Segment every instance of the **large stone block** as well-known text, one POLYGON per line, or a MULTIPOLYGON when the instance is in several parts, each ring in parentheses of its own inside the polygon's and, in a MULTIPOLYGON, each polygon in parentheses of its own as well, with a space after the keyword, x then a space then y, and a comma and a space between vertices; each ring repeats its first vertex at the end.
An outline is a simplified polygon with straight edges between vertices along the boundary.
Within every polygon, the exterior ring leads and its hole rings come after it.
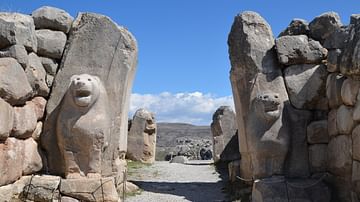
POLYGON ((61 112, 61 102, 68 88, 70 79, 73 75, 88 74, 99 77, 105 88, 111 108, 109 112, 111 141, 103 155, 102 175, 106 176, 116 174, 118 169, 115 162, 119 157, 123 158, 127 148, 128 109, 131 89, 136 67, 137 59, 137 47, 136 42, 132 35, 124 28, 117 25, 107 17, 98 14, 88 13, 81 13, 73 23, 68 41, 69 45, 65 51, 57 74, 53 86, 51 96, 47 105, 47 119, 44 126, 44 132, 41 138, 42 145, 45 150, 48 162, 49 172, 55 174, 63 174, 61 168, 62 162, 58 160, 60 154, 54 134, 54 130, 59 112, 61 112))
POLYGON ((13 13, 1 12, 0 15, 0 25, 1 29, 0 34, 0 49, 8 47, 8 46, 16 44, 26 46, 24 47, 29 51, 37 52, 37 42, 35 34, 35 28, 33 19, 30 16, 17 13, 13 13))
POLYGON ((36 35, 38 43, 38 52, 37 50, 38 55, 39 55, 55 59, 61 59, 63 51, 64 50, 67 39, 66 35, 62 32, 58 31, 54 31, 46 29, 42 29, 40 30, 36 30, 36 35))
POLYGON ((238 141, 233 141, 231 144, 230 142, 233 138, 239 140, 233 136, 237 136, 237 129, 235 113, 233 111, 229 106, 221 106, 214 112, 211 125, 211 129, 213 137, 213 158, 215 162, 220 160, 225 161, 230 161, 240 159, 239 152, 239 145, 238 141))
POLYGON ((310 169, 311 173, 322 173, 327 171, 327 151, 328 145, 326 144, 315 144, 309 146, 309 159, 310 169))
POLYGON ((11 131, 13 127, 14 113, 14 111, 12 107, 6 102, 2 99, 0 97, 0 112, 1 110, 0 117, 0 141, 2 141, 9 137, 11 131))
POLYGON ((22 45, 13 45, 9 47, 0 51, 0 57, 11 57, 17 60, 17 61, 24 69, 28 66, 29 62, 28 55, 26 50, 24 46, 22 45))
POLYGON ((47 97, 50 91, 46 83, 46 72, 43 66, 39 57, 34 53, 30 53, 29 56, 29 65, 26 69, 25 72, 29 82, 35 94, 40 96, 47 97))
POLYGON ((329 112, 328 117, 328 133, 330 137, 333 136, 334 136, 338 135, 339 131, 338 133, 337 120, 337 109, 333 109, 329 112))
POLYGON ((344 104, 350 106, 351 106, 355 105, 360 85, 360 81, 354 81, 353 79, 349 78, 347 78, 343 83, 341 89, 341 96, 344 104))
POLYGON ((328 143, 329 139, 328 128, 328 120, 322 120, 318 121, 315 121, 310 123, 307 127, 307 137, 308 143, 313 144, 315 144, 328 143))
POLYGON ((35 26, 38 29, 48 29, 57 30, 61 31, 65 33, 68 33, 71 27, 72 21, 73 21, 73 17, 65 11, 61 9, 47 6, 44 6, 39 8, 32 12, 32 16, 34 20, 35 26))
POLYGON ((291 35, 289 36, 296 35, 308 35, 309 33, 309 29, 308 24, 305 20, 296 18, 292 20, 286 29, 279 34, 279 37, 284 36, 286 36, 291 35))
POLYGON ((29 175, 41 170, 43 166, 42 159, 40 155, 38 150, 38 146, 37 142, 33 139, 32 138, 28 138, 22 142, 23 151, 22 152, 22 175, 29 175))
POLYGON ((343 104, 341 94, 341 90, 343 83, 344 82, 346 78, 342 75, 337 73, 331 73, 330 75, 329 73, 326 83, 326 93, 329 105, 330 108, 333 109, 338 107, 343 104))
POLYGON ((155 120, 154 114, 145 109, 138 109, 135 113, 133 118, 131 122, 131 126, 128 135, 128 143, 127 158, 132 159, 130 160, 140 161, 144 163, 154 163, 155 159, 156 147, 156 142, 157 128, 155 120))
POLYGON ((324 48, 323 48, 319 42, 313 40, 309 40, 306 35, 297 35, 295 36, 284 36, 279 38, 275 41, 278 58, 280 63, 285 65, 304 64, 319 64, 327 55, 328 51, 324 48))
POLYGON ((343 49, 345 46, 349 36, 349 31, 348 27, 340 27, 340 29, 335 29, 335 30, 324 42, 323 46, 327 49, 343 49))
POLYGON ((241 158, 241 177, 248 179, 268 177, 277 174, 279 175, 284 174, 284 164, 289 146, 289 135, 287 122, 283 122, 283 111, 288 106, 288 98, 280 66, 277 62, 273 36, 271 29, 267 22, 258 14, 253 12, 244 12, 236 16, 229 35, 228 41, 230 58, 232 67, 230 76, 235 104, 239 137, 241 158))
POLYGON ((31 137, 32 134, 36 127, 37 123, 37 115, 33 105, 29 103, 31 103, 32 102, 27 102, 26 106, 20 107, 14 107, 14 118, 13 129, 11 135, 13 137, 24 139, 31 137))
POLYGON ((341 58, 341 49, 335 49, 333 50, 329 50, 327 58, 327 70, 330 72, 338 72, 340 71, 339 67, 341 58))
POLYGON ((330 36, 334 32, 339 29, 342 25, 340 18, 338 14, 334 12, 327 12, 318 16, 309 23, 310 34, 311 38, 312 38, 321 42, 322 42, 330 36))
POLYGON ((345 106, 346 105, 341 105, 338 109, 336 115, 337 116, 336 121, 337 130, 339 134, 350 134, 354 126, 353 115, 353 108, 345 106))
POLYGON ((352 141, 353 155, 353 159, 358 160, 356 161, 360 161, 360 125, 356 126, 352 133, 352 141))
POLYGON ((326 81, 328 73, 324 65, 315 65, 305 64, 303 65, 293 65, 288 67, 284 70, 284 74, 286 85, 291 103, 295 108, 300 109, 327 109, 326 93, 326 81))
POLYGON ((350 136, 346 135, 341 135, 331 139, 328 146, 328 151, 327 155, 328 163, 328 168, 330 172, 338 176, 347 176, 351 174, 352 164, 352 142, 350 136))
POLYGON ((27 99, 31 97, 33 92, 25 73, 21 66, 15 59, 11 58, 0 58, 0 97, 12 105, 19 105, 24 104, 27 99))
POLYGON ((55 76, 57 72, 58 66, 58 65, 55 60, 51 59, 52 58, 41 57, 41 62, 46 71, 49 75, 55 76))

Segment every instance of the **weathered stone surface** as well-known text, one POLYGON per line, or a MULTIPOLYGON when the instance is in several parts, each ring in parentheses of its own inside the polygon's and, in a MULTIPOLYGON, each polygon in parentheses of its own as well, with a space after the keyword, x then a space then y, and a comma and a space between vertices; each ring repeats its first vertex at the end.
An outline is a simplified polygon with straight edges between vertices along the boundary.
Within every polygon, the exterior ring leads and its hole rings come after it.
POLYGON ((41 57, 41 62, 46 71, 49 75, 55 76, 58 68, 58 65, 55 60, 51 59, 52 58, 41 57))
POLYGON ((14 113, 14 111, 12 107, 6 102, 2 99, 0 97, 0 124, 0 141, 2 141, 9 137, 11 131, 13 127, 14 113))
POLYGON ((352 181, 353 189, 356 193, 360 193, 360 162, 358 161, 353 161, 352 174, 352 181))
POLYGON ((61 198, 61 202, 79 202, 79 200, 69 197, 65 196, 62 196, 61 198))
POLYGON ((353 115, 353 108, 348 107, 344 105, 341 105, 337 111, 337 116, 336 121, 337 129, 340 134, 350 134, 354 126, 353 115))
POLYGON ((328 51, 324 48, 323 48, 319 42, 313 40, 309 40, 306 35, 298 35, 294 36, 283 36, 275 40, 276 48, 279 62, 285 65, 304 64, 319 64, 327 55, 328 51))
POLYGON ((332 34, 327 37, 323 44, 324 48, 329 49, 340 49, 344 48, 348 39, 349 35, 349 29, 346 27, 341 27, 340 29, 336 29, 332 34))
POLYGON ((236 177, 239 176, 240 176, 240 167, 241 163, 239 162, 242 160, 234 160, 236 161, 232 161, 228 163, 228 169, 229 177, 229 181, 233 183, 237 181, 238 180, 240 180, 236 177))
POLYGON ((328 145, 326 144, 315 144, 309 146, 309 159, 310 169, 311 173, 324 172, 328 171, 327 170, 327 149, 328 145))
POLYGON ((13 45, 9 47, 0 51, 0 57, 11 57, 17 60, 18 63, 21 64, 24 69, 28 66, 29 63, 28 56, 27 52, 24 46, 22 45, 13 45))
POLYGON ((44 130, 41 140, 43 148, 45 149, 50 173, 57 174, 61 173, 60 167, 61 163, 58 159, 59 152, 56 141, 52 135, 56 133, 53 131, 59 109, 59 105, 66 92, 71 77, 76 74, 81 74, 85 73, 98 76, 103 83, 109 98, 109 106, 111 106, 111 111, 109 111, 111 141, 102 158, 105 163, 102 166, 102 175, 109 175, 117 173, 114 161, 119 158, 121 153, 125 153, 127 149, 128 108, 131 89, 136 67, 137 59, 137 48, 136 41, 128 31, 123 28, 118 26, 108 18, 101 15, 89 13, 81 13, 73 23, 68 42, 70 44, 65 51, 59 71, 56 76, 52 90, 51 96, 47 105, 47 119, 45 123, 44 130))
POLYGON ((328 118, 328 133, 330 137, 333 136, 334 136, 338 135, 337 118, 337 109, 333 109, 329 111, 328 118))
POLYGON ((328 154, 327 152, 328 165, 329 171, 334 174, 340 176, 345 176, 351 173, 352 165, 352 144, 350 136, 345 135, 341 135, 331 139, 328 146, 328 154))
POLYGON ((325 98, 327 73, 326 67, 323 65, 315 65, 305 64, 303 65, 294 65, 287 67, 284 71, 285 81, 291 103, 295 108, 300 109, 327 109, 327 103, 325 98))
POLYGON ((312 38, 321 42, 322 42, 326 39, 334 32, 339 29, 342 25, 340 18, 338 14, 334 12, 326 12, 317 17, 312 21, 309 24, 310 34, 311 38, 312 38))
POLYGON ((66 35, 63 32, 59 31, 54 31, 46 29, 41 29, 43 30, 36 30, 36 34, 38 45, 38 52, 37 50, 38 55, 39 55, 55 59, 61 59, 62 55, 67 39, 66 35))
POLYGON ((46 77, 46 83, 49 88, 51 88, 53 84, 54 78, 55 77, 49 74, 47 74, 46 77))
POLYGON ((328 120, 322 120, 318 121, 315 121, 310 123, 307 127, 307 137, 308 143, 313 144, 315 144, 328 143, 329 139, 328 128, 328 120))
POLYGON ((277 65, 276 54, 274 50, 274 38, 270 27, 266 21, 258 14, 253 12, 243 12, 235 17, 228 40, 230 58, 232 67, 230 76, 235 104, 239 137, 241 158, 241 177, 248 179, 251 178, 259 178, 271 176, 275 174, 284 174, 284 163, 288 150, 289 144, 288 127, 282 122, 283 118, 283 111, 288 102, 288 98, 281 70, 278 63, 277 65), (272 164, 266 163, 267 162, 272 162, 272 164))
POLYGON ((144 163, 154 163, 155 159, 156 147, 156 136, 157 128, 155 120, 154 114, 145 109, 138 109, 135 113, 133 118, 128 136, 128 141, 127 158, 132 159, 130 160, 140 161, 144 163))
POLYGON ((35 141, 39 142, 40 140, 40 136, 42 132, 43 123, 41 121, 37 122, 37 123, 36 127, 31 136, 35 141))
POLYGON ((341 74, 335 73, 331 73, 330 75, 329 73, 326 83, 326 93, 329 105, 329 107, 333 109, 338 107, 343 104, 341 94, 341 90, 344 80, 345 82, 346 77, 342 76, 341 74))
POLYGON ((352 133, 352 144, 353 152, 352 150, 353 154, 352 152, 353 156, 353 159, 360 161, 360 148, 359 150, 360 146, 360 125, 356 126, 352 133))
POLYGON ((353 79, 349 78, 347 78, 343 83, 341 89, 341 96, 344 104, 350 106, 351 106, 355 105, 360 85, 360 81, 354 81, 353 79))
POLYGON ((183 156, 176 156, 170 160, 170 163, 177 163, 184 164, 188 162, 188 161, 187 157, 183 156))
POLYGON ((355 106, 354 108, 353 115, 353 120, 356 121, 360 121, 360 102, 358 101, 355 106))
POLYGON ((25 46, 28 51, 32 51, 37 52, 37 42, 35 34, 35 28, 33 19, 30 16, 17 13, 13 13, 1 12, 0 15, 0 25, 1 29, 0 34, 0 49, 8 47, 8 46, 16 44, 25 46))
POLYGON ((6 202, 21 202, 25 200, 21 200, 22 198, 22 194, 24 190, 25 185, 28 183, 31 177, 32 176, 23 176, 17 181, 15 183, 3 186, 0 186, 0 195, 2 200, 6 202))
POLYGON ((34 173, 41 170, 43 165, 41 157, 38 151, 38 145, 34 139, 30 138, 29 138, 22 142, 23 151, 22 154, 23 155, 22 166, 22 174, 25 175, 33 174, 34 173))
POLYGON ((21 140, 18 140, 14 138, 7 138, 5 142, 4 143, 0 143, 0 163, 1 161, 0 168, 0 186, 12 183, 22 176, 22 162, 23 156, 21 144, 21 140))
POLYGON ((47 6, 43 6, 32 12, 32 16, 34 20, 35 25, 37 29, 47 29, 58 30, 67 33, 69 32, 73 19, 67 12, 61 9, 47 6))
POLYGON ((331 50, 328 52, 327 61, 327 70, 330 72, 338 72, 340 70, 339 67, 341 59, 340 54, 341 56, 341 49, 333 49, 335 50, 331 50))
POLYGON ((12 105, 19 105, 24 104, 27 99, 33 94, 32 89, 30 85, 22 67, 18 64, 16 60, 12 58, 0 58, 0 97, 12 105))
POLYGON ((37 123, 37 116, 35 110, 33 106, 29 101, 25 106, 21 107, 14 107, 14 119, 12 133, 11 131, 11 136, 14 137, 23 139, 31 137, 32 134, 36 127, 37 123))
POLYGON ((60 197, 58 189, 59 185, 61 181, 61 178, 57 176, 52 176, 46 175, 40 176, 36 175, 32 177, 23 177, 19 180, 24 184, 24 187, 19 197, 19 199, 25 200, 26 199, 32 201, 53 201, 59 199, 60 197))
POLYGON ((290 36, 295 35, 308 35, 309 33, 309 29, 308 24, 305 20, 301 19, 293 19, 285 30, 280 33, 279 37, 290 35, 290 36))
POLYGON ((35 97, 30 101, 25 104, 29 104, 33 108, 37 118, 37 120, 41 120, 44 116, 46 104, 47 103, 46 99, 45 99, 42 97, 35 97))
POLYGON ((34 53, 30 53, 29 56, 29 65, 26 69, 25 72, 29 82, 35 94, 38 95, 42 96, 47 97, 50 91, 46 83, 46 72, 43 66, 39 57, 34 53))
POLYGON ((315 183, 317 179, 301 180, 295 180, 287 181, 280 177, 273 177, 269 178, 260 180, 254 182, 253 186, 252 195, 252 201, 254 202, 275 201, 279 202, 294 201, 311 202, 312 201, 327 202, 331 200, 331 193, 329 188, 325 184, 321 182, 317 183, 313 186, 310 186, 315 183))
POLYGON ((60 186, 60 190, 61 194, 72 197, 76 199, 81 200, 92 202, 99 201, 118 202, 119 197, 116 190, 114 180, 113 178, 104 178, 96 179, 83 178, 79 179, 70 179, 62 180, 60 186))
POLYGON ((231 161, 235 160, 240 159, 239 152, 239 145, 238 141, 234 141, 230 143, 233 138, 239 140, 233 136, 237 136, 237 130, 236 119, 234 111, 228 106, 220 106, 213 115, 211 126, 211 129, 213 137, 213 150, 214 156, 213 154, 214 163, 220 160, 225 161, 231 161))

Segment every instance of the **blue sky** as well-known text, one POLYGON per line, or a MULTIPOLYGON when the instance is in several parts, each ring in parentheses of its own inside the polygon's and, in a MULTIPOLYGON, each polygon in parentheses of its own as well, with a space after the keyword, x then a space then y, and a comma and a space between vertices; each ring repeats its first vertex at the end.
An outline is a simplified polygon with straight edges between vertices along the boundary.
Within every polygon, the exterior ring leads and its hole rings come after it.
POLYGON ((65 10, 75 17, 78 12, 94 12, 107 15, 120 25, 127 27, 137 39, 139 48, 139 59, 137 75, 134 84, 131 108, 131 115, 138 107, 145 107, 156 113, 159 121, 175 121, 188 122, 196 124, 208 124, 211 120, 211 115, 219 105, 232 105, 231 90, 229 79, 230 66, 228 57, 227 38, 234 16, 242 11, 251 10, 259 13, 271 24, 275 37, 283 30, 293 18, 301 18, 310 21, 315 17, 326 11, 334 11, 339 13, 344 24, 348 23, 350 14, 360 13, 360 2, 356 0, 305 0, 299 1, 281 0, 130 0, 126 1, 118 0, 77 0, 0 0, 0 10, 19 12, 28 14, 40 6, 47 5, 58 7, 65 10), (192 107, 195 110, 184 110, 192 107), (163 105, 158 105, 160 100, 163 105), (204 103, 209 103, 205 107, 204 103))

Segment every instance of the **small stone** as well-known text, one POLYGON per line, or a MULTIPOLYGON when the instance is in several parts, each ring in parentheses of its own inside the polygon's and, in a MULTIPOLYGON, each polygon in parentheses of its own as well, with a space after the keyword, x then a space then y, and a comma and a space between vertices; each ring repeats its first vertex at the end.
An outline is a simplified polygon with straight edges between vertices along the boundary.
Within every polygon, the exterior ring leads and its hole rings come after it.
POLYGON ((312 21, 309 24, 310 34, 311 38, 312 38, 321 42, 322 42, 332 34, 332 33, 341 28, 342 24, 340 18, 338 14, 334 12, 326 12, 317 17, 312 21))
POLYGON ((34 53, 30 53, 29 56, 29 66, 30 67, 26 68, 25 72, 30 83, 32 88, 36 95, 41 95, 39 96, 47 97, 50 91, 46 83, 46 72, 43 66, 39 57, 34 53))
POLYGON ((328 51, 324 48, 323 48, 319 42, 312 40, 308 40, 308 37, 305 35, 297 35, 295 36, 284 36, 279 38, 275 40, 276 49, 277 51, 279 62, 285 65, 306 64, 319 64, 327 55, 328 51))
POLYGON ((352 143, 353 153, 353 159, 360 161, 360 148, 359 150, 360 146, 360 125, 356 126, 352 133, 352 137, 353 145, 352 143))
POLYGON ((50 90, 52 86, 54 81, 54 76, 53 76, 49 74, 47 74, 46 77, 46 83, 49 88, 50 90))
POLYGON ((337 73, 331 73, 330 75, 329 73, 326 83, 326 92, 327 98, 329 102, 329 107, 333 109, 338 107, 343 104, 341 94, 341 89, 344 81, 347 78, 337 73))
POLYGON ((40 121, 39 123, 38 121, 35 129, 33 133, 32 134, 32 138, 37 142, 41 141, 40 140, 40 136, 42 131, 43 123, 40 121))
POLYGON ((48 29, 57 30, 61 31, 65 33, 68 33, 71 27, 72 21, 73 21, 73 17, 65 11, 61 9, 47 6, 43 6, 32 12, 32 16, 34 20, 35 25, 37 29, 48 29))
POLYGON ((315 173, 326 172, 327 170, 327 149, 328 145, 326 144, 315 144, 309 146, 309 159, 310 169, 311 173, 315 173))
POLYGON ((30 138, 29 138, 22 142, 23 146, 23 151, 22 170, 22 174, 25 175, 33 174, 34 173, 41 170, 43 165, 42 163, 42 159, 38 151, 38 145, 34 139, 30 138))
POLYGON ((0 51, 0 57, 11 57, 17 60, 17 61, 24 69, 28 66, 29 62, 28 55, 26 50, 24 46, 22 45, 13 45, 9 47, 0 51))
POLYGON ((7 139, 8 138, 13 127, 14 113, 14 111, 10 104, 9 104, 2 99, 0 97, 0 137, 0 141, 3 141, 7 139))
POLYGON ((5 48, 11 45, 15 45, 16 44, 25 46, 26 50, 36 52, 37 50, 37 42, 35 34, 35 28, 33 19, 30 16, 18 13, 0 12, 0 25, 1 29, 0 36, 0 49, 5 48))
POLYGON ((345 135, 340 135, 331 139, 328 146, 327 158, 328 160, 328 170, 332 173, 338 176, 345 176, 351 173, 352 165, 352 144, 351 139, 349 136, 345 135))
POLYGON ((356 101, 356 100, 360 86, 360 81, 355 81, 350 78, 347 78, 343 83, 342 87, 341 88, 341 96, 344 104, 350 106, 351 106, 355 105, 356 101))
POLYGON ((0 58, 0 97, 12 105, 20 105, 25 104, 26 100, 32 96, 33 92, 25 73, 23 69, 19 63, 13 58, 0 58))
POLYGON ((309 29, 308 24, 305 20, 301 19, 293 19, 285 30, 280 33, 279 37, 283 36, 292 35, 308 35, 309 33, 309 29))
POLYGON ((36 30, 36 35, 38 43, 38 55, 39 55, 55 59, 61 59, 64 48, 67 40, 66 36, 63 32, 59 31, 53 31, 46 29, 42 29, 40 30, 36 30))
POLYGON ((330 110, 330 111, 328 115, 328 133, 330 137, 338 135, 337 123, 336 119, 337 121, 337 109, 334 109, 330 110))
POLYGON ((339 72, 339 63, 341 59, 340 57, 341 53, 341 50, 339 49, 333 49, 335 50, 331 50, 328 52, 327 61, 327 70, 330 72, 339 72))
POLYGON ((41 57, 41 62, 47 73, 53 76, 55 76, 58 68, 58 65, 55 60, 51 59, 52 58, 41 57))
POLYGON ((314 121, 310 123, 307 127, 307 137, 308 143, 313 144, 315 144, 328 143, 329 139, 328 131, 328 121, 326 120, 321 120, 319 121, 314 121))
POLYGON ((344 105, 341 105, 337 111, 337 118, 336 123, 338 131, 341 134, 350 134, 354 126, 353 115, 353 109, 344 105))

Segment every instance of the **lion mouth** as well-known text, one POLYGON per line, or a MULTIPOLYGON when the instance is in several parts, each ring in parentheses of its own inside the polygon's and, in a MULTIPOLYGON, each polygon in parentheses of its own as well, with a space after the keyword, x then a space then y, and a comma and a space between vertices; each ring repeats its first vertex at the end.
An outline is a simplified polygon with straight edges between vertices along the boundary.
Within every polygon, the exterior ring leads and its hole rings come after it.
POLYGON ((80 106, 81 107, 85 107, 89 106, 89 105, 91 102, 91 98, 92 98, 91 93, 92 92, 88 89, 81 88, 83 89, 79 89, 75 90, 75 101, 76 105, 80 106))
POLYGON ((280 112, 279 107, 280 109, 280 103, 276 102, 273 102, 265 104, 264 109, 265 113, 271 116, 275 116, 274 117, 278 116, 280 112))
POLYGON ((78 97, 87 97, 91 95, 91 91, 87 89, 80 89, 76 90, 75 96, 78 97))

